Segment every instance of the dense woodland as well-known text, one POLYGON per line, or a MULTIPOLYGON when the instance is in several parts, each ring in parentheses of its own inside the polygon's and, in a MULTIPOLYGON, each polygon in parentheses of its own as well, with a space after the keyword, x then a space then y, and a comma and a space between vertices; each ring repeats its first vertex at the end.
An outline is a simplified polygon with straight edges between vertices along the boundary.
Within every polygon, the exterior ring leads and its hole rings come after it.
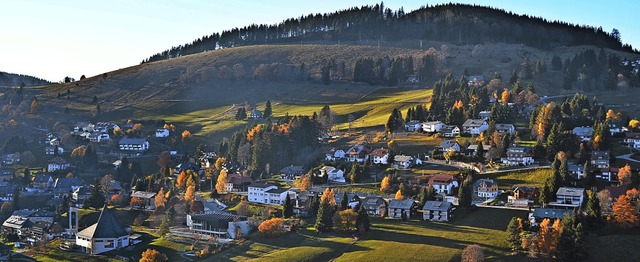
POLYGON ((143 63, 168 59, 217 49, 249 45, 307 42, 328 42, 332 43, 347 42, 365 43, 372 41, 382 45, 389 45, 393 42, 416 39, 431 40, 462 44, 502 43, 521 44, 546 50, 558 47, 566 46, 589 45, 616 50, 633 51, 631 46, 622 44, 620 40, 621 35, 619 31, 614 29, 610 34, 601 28, 571 24, 559 21, 549 21, 542 18, 516 14, 495 8, 461 4, 447 4, 423 7, 408 13, 401 9, 394 11, 381 5, 356 7, 336 12, 321 14, 311 14, 297 18, 290 18, 276 25, 254 24, 241 28, 236 28, 196 39, 192 42, 169 49, 145 59, 143 63))
POLYGON ((3 72, 0 71, 0 86, 36 86, 52 84, 49 81, 35 77, 26 75, 15 74, 11 73, 3 72))

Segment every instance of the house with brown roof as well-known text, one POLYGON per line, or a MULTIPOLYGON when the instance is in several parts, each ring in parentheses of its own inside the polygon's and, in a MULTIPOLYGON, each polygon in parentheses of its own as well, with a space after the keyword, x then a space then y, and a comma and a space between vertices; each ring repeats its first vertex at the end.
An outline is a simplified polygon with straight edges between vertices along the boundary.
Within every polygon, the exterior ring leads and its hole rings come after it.
POLYGON ((433 187, 436 193, 441 194, 448 195, 453 194, 453 189, 459 187, 458 179, 454 176, 449 174, 437 174, 432 176, 431 176, 429 180, 428 185, 433 187))

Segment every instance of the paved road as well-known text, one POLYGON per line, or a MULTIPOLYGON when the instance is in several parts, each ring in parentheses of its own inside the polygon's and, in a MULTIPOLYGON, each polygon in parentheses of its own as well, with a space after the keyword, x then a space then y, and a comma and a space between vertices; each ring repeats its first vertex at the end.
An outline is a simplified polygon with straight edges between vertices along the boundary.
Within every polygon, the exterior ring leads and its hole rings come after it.
POLYGON ((631 158, 631 155, 633 154, 627 154, 623 155, 617 156, 618 159, 623 159, 628 161, 640 163, 640 160, 638 160, 631 158))

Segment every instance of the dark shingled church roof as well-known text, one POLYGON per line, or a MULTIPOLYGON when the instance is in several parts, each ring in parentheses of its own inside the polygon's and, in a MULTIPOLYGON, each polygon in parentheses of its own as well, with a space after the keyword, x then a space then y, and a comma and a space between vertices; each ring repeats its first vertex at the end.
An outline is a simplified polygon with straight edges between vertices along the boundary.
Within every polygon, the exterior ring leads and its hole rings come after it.
POLYGON ((78 233, 79 236, 90 238, 118 238, 129 234, 126 231, 124 226, 118 222, 106 205, 105 205, 102 210, 99 218, 97 223, 92 225, 78 233))

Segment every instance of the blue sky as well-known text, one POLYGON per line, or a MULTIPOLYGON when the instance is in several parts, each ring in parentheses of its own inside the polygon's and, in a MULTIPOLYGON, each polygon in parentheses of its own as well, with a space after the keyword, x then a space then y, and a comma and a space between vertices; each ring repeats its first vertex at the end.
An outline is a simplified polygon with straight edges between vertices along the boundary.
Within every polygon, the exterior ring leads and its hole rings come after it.
MULTIPOLYGON (((84 0, 2 0, 0 4, 0 71, 32 75, 52 81, 59 81, 66 76, 78 78, 82 75, 91 76, 137 64, 145 58, 153 54, 215 32, 251 24, 273 24, 290 17, 297 17, 304 14, 332 12, 354 6, 373 5, 380 1, 350 1, 328 0, 317 1, 269 0, 251 1, 221 0, 185 0, 181 1, 163 0, 112 0, 106 1, 84 0)), ((452 2, 473 3, 496 7, 517 13, 543 17, 552 20, 560 20, 576 24, 600 26, 609 33, 614 27, 620 30, 623 42, 631 44, 635 48, 640 48, 640 29, 635 22, 640 1, 559 1, 541 0, 537 1, 511 0, 465 1, 384 1, 385 6, 395 10, 402 6, 407 13, 426 4, 431 5, 452 2)))

